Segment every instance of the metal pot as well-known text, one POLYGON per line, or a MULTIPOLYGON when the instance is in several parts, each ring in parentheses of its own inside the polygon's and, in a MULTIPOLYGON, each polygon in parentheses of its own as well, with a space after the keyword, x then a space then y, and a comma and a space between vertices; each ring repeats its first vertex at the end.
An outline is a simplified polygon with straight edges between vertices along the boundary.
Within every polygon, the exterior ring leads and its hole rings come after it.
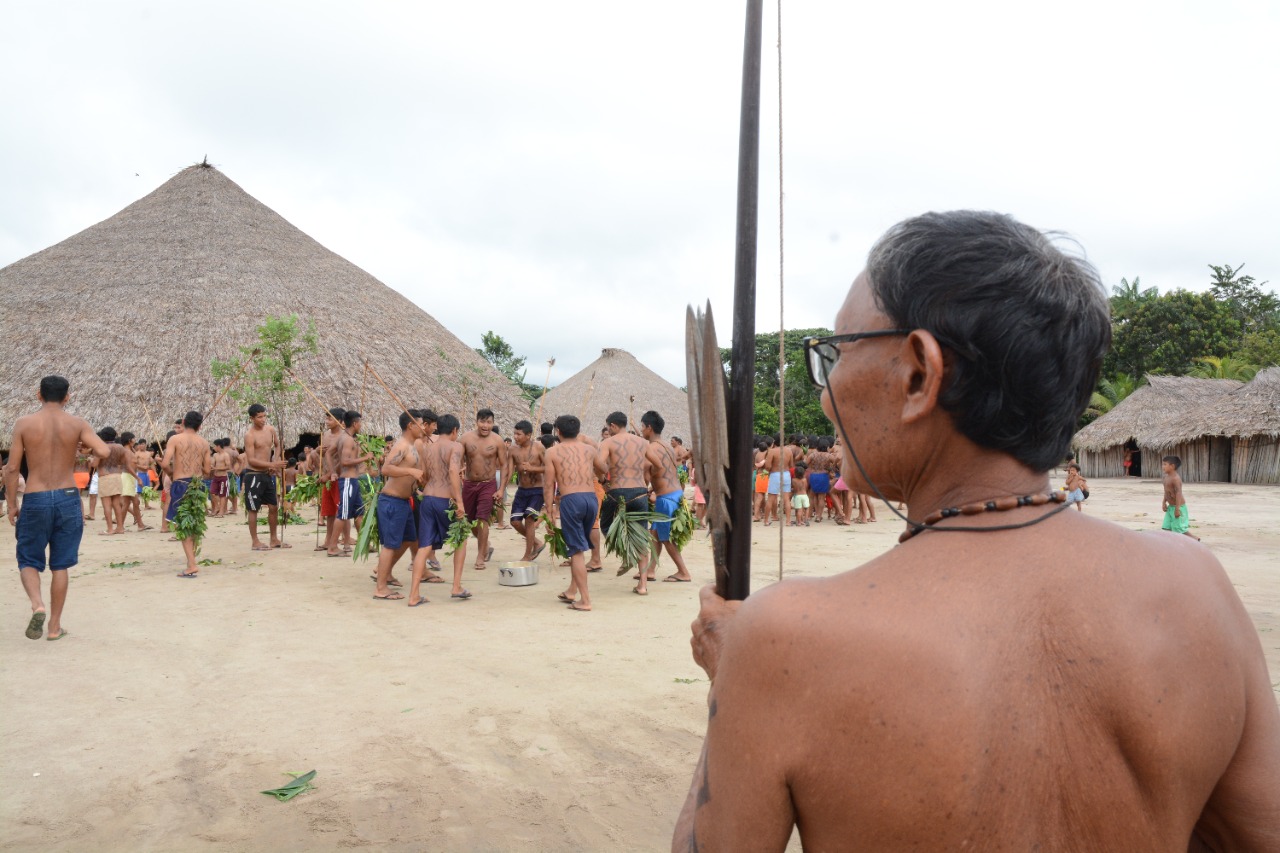
POLYGON ((505 563, 499 568, 499 584, 509 586, 526 586, 538 584, 538 563, 529 561, 514 561, 505 563))

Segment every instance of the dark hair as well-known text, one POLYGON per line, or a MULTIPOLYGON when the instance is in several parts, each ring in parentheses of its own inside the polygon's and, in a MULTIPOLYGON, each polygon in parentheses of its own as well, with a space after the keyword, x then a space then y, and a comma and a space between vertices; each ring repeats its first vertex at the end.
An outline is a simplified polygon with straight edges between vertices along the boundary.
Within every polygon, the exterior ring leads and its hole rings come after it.
POLYGON ((626 414, 620 411, 614 411, 607 416, 605 420, 607 424, 615 425, 624 428, 628 425, 628 420, 626 414))
POLYGON ((336 420, 342 422, 345 416, 345 409, 338 407, 333 407, 328 410, 328 413, 336 420))
POLYGON ((551 434, 543 434, 538 437, 538 439, 545 449, 549 449, 557 443, 557 440, 555 436, 551 434))
POLYGON ((548 422, 542 422, 540 425, 540 430, 541 434, 546 435, 552 434, 554 427, 552 423, 548 422))
POLYGON ((514 430, 531 436, 533 428, 531 422, 527 420, 520 420, 514 426, 514 430))
POLYGON ((1171 455, 1163 457, 1162 461, 1167 462, 1173 465, 1175 469, 1179 469, 1181 464, 1181 458, 1175 455, 1171 455))
POLYGON ((673 436, 671 440, 680 445, 683 446, 683 442, 680 436, 673 436))
POLYGON ((345 410, 343 418, 343 423, 345 428, 349 428, 362 418, 362 416, 360 412, 353 410, 345 410))
POLYGON ((665 425, 665 421, 659 413, 653 410, 649 410, 644 413, 641 418, 641 424, 648 427, 656 434, 661 435, 665 425))
POLYGON ((132 444, 135 436, 132 432, 127 432, 127 431, 120 434, 119 440, 122 445, 128 446, 132 444))
POLYGON ((408 428, 411 423, 415 421, 417 415, 412 415, 408 412, 402 412, 400 415, 398 420, 400 428, 402 432, 408 428))
POLYGON ((266 411, 266 408, 262 404, 256 403, 249 406, 248 410, 248 414, 251 418, 266 411))
POLYGON ((798 477, 802 476, 807 470, 807 466, 803 463, 797 463, 794 467, 794 477, 798 477))
POLYGON ((203 422, 203 416, 199 411, 191 410, 186 413, 182 420, 184 428, 189 428, 197 431, 201 426, 203 422))
POLYGON ((112 427, 108 426, 99 431, 97 434, 100 439, 106 443, 114 443, 117 438, 117 431, 112 427))
POLYGON ((60 403, 65 402, 69 388, 69 380, 57 375, 50 375, 42 378, 39 388, 41 399, 46 402, 60 403))
POLYGON ((437 416, 435 412, 428 408, 411 410, 419 419, 428 424, 433 424, 437 423, 437 416))
POLYGON ((938 400, 962 434, 980 446, 1005 451, 1037 472, 1051 469, 1068 449, 1079 418, 1091 396, 1111 338, 1110 307, 1103 287, 1093 266, 1060 250, 1042 233, 1006 215, 975 211, 929 213, 896 224, 877 241, 868 258, 867 273, 876 303, 896 327, 930 331, 944 349, 946 380, 938 400))
POLYGON ((562 415, 557 417, 554 426, 555 430, 559 432, 562 438, 569 439, 577 437, 580 431, 580 420, 576 416, 570 415, 562 415))
POLYGON ((457 417, 451 414, 443 414, 438 417, 437 422, 437 433, 448 436, 456 431, 460 428, 460 423, 457 417))
POLYGON ((224 437, 225 438, 216 439, 214 443, 216 446, 225 448, 230 446, 230 438, 224 437))
POLYGON ((494 420, 494 414, 492 410, 484 408, 477 411, 475 419, 477 422, 485 420, 494 420))
POLYGON ((1074 463, 1070 463, 1065 467, 1069 470, 1074 470, 1078 472, 1080 471, 1080 466, 1074 463))

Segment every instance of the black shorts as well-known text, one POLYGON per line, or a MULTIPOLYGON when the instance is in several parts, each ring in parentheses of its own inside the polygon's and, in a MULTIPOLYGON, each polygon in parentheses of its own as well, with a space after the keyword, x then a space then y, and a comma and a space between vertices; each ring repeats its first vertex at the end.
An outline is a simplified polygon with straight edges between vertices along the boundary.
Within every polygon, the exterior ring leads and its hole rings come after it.
POLYGON ((625 503, 626 512, 648 512, 650 508, 647 489, 642 487, 612 489, 607 492, 600 508, 600 529, 603 533, 607 533, 616 515, 618 506, 625 503))
POLYGON ((273 475, 265 472, 247 471, 243 473, 242 484, 246 512, 256 512, 261 506, 277 506, 277 497, 275 479, 273 475))

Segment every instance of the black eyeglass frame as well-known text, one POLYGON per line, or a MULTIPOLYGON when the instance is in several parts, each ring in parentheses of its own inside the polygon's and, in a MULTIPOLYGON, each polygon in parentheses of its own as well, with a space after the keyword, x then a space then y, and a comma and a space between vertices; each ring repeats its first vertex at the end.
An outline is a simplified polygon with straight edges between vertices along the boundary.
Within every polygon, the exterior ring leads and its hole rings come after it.
POLYGON ((835 346, 841 343, 850 343, 858 340, 882 337, 910 335, 913 330, 907 329, 886 329, 867 332, 822 336, 810 336, 802 339, 802 349, 810 381, 818 388, 826 388, 826 379, 839 357, 839 352, 835 346), (816 375, 814 362, 815 357, 826 363, 821 382, 816 375), (830 347, 829 358, 820 347, 830 347))

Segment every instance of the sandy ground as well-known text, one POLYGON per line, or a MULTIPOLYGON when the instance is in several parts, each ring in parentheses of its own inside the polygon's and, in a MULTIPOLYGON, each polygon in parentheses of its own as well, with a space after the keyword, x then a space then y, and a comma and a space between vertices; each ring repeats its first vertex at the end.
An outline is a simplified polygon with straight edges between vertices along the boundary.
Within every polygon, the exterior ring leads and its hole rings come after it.
MULTIPOLYGON (((555 603, 568 571, 543 562, 542 583, 525 589, 498 586, 496 567, 520 550, 512 531, 495 531, 497 554, 489 571, 465 576, 475 599, 457 603, 430 586, 431 604, 417 609, 371 600, 370 567, 314 554, 311 527, 290 527, 291 552, 250 553, 243 525, 214 519, 202 557, 222 560, 194 580, 177 579, 178 545, 156 531, 102 537, 100 519, 86 533, 64 620, 71 633, 64 642, 31 642, 22 635, 30 610, 15 576, 0 610, 0 714, 3 736, 0 794, 0 847, 6 850, 323 850, 369 846, 390 850, 665 850, 700 747, 707 683, 689 655, 688 625, 696 613, 697 584, 655 584, 648 599, 631 595, 632 581, 607 572, 591 576, 597 611, 581 615, 555 603), (258 792, 315 768, 317 789, 284 804, 258 792)), ((1280 683, 1280 488, 1195 485, 1187 488, 1194 528, 1225 564, 1260 633, 1273 678, 1280 683)), ((881 506, 876 525, 786 530, 787 574, 824 575, 843 571, 893 546, 900 527, 881 506)), ((1159 483, 1095 480, 1087 511, 1136 530, 1158 527, 1159 483)), ((777 529, 757 527, 756 587, 777 578, 777 529)), ((711 572, 706 547, 696 540, 687 553, 695 578, 708 582, 711 572)))

